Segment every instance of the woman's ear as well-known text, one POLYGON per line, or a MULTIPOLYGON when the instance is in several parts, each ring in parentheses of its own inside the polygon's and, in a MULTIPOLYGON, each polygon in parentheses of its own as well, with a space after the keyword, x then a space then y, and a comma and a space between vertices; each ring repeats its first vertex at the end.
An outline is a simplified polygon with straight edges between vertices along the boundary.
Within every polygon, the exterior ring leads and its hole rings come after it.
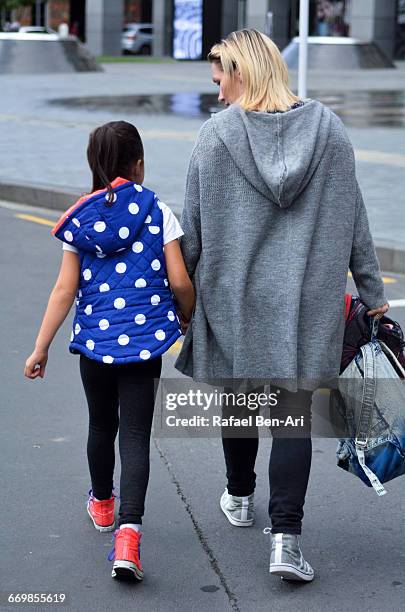
POLYGON ((234 72, 236 80, 241 84, 242 84, 242 78, 240 70, 237 68, 234 72))

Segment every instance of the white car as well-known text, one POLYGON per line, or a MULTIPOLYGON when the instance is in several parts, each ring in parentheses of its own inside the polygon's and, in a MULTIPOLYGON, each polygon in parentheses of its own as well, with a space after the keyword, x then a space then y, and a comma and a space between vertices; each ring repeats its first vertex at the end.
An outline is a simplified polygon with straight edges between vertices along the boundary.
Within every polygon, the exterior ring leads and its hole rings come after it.
POLYGON ((50 28, 41 26, 24 26, 19 28, 18 32, 20 33, 31 34, 56 34, 58 33, 54 30, 50 28))
POLYGON ((150 55, 152 51, 153 29, 153 25, 149 23, 130 23, 125 25, 122 34, 121 42, 122 54, 133 54, 150 55))

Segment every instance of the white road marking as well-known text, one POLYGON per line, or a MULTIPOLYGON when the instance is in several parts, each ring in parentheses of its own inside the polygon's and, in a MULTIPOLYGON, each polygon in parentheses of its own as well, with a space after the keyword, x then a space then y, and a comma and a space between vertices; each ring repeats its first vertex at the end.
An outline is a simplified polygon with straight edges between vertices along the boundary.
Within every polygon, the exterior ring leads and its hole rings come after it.
MULTIPOLYGON (((396 299, 392 300, 388 300, 388 302, 390 306, 390 308, 401 307, 405 307, 405 299, 396 299)), ((389 315, 389 310, 388 313, 389 315)))

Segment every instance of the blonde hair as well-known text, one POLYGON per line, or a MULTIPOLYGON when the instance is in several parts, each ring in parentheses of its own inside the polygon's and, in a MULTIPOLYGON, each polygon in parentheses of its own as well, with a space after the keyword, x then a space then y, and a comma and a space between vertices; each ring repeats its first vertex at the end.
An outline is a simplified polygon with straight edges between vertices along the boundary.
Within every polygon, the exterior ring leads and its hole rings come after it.
POLYGON ((208 61, 219 63, 223 71, 231 80, 235 79, 235 71, 239 70, 243 86, 243 93, 237 102, 243 109, 261 111, 286 110, 300 99, 289 89, 289 78, 287 66, 278 48, 270 38, 255 29, 245 29, 233 32, 220 42, 214 45, 208 55, 208 61))

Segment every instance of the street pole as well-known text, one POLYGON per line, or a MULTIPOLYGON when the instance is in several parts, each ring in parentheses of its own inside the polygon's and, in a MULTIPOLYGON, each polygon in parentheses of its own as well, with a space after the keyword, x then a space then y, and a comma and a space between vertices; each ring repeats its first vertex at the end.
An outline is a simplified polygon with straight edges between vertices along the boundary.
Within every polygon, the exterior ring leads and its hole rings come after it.
POLYGON ((40 26, 41 24, 41 0, 36 0, 36 5, 35 16, 36 26, 40 26))
POLYGON ((307 97, 307 67, 308 45, 308 35, 309 13, 309 0, 300 0, 299 27, 299 55, 298 78, 298 95, 301 100, 307 97))

